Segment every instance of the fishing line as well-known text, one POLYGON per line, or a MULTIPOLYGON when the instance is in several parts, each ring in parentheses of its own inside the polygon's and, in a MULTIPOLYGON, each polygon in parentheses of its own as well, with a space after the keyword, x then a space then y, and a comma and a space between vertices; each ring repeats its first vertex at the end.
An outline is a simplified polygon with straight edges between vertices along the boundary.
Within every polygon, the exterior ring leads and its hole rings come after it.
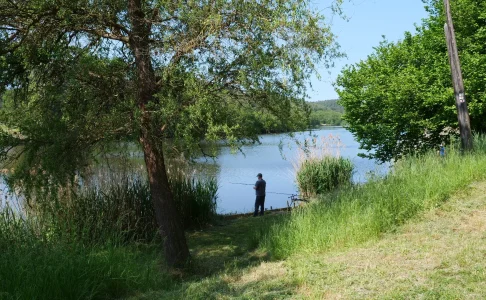
POLYGON ((274 194, 286 195, 291 196, 297 196, 297 194, 291 194, 283 193, 271 192, 267 192, 265 193, 274 194))
MULTIPOLYGON (((279 193, 277 192, 265 192, 271 194, 277 194, 284 195, 293 196, 298 194, 279 193)), ((245 185, 254 186, 254 184, 238 183, 229 182, 230 184, 245 185)))

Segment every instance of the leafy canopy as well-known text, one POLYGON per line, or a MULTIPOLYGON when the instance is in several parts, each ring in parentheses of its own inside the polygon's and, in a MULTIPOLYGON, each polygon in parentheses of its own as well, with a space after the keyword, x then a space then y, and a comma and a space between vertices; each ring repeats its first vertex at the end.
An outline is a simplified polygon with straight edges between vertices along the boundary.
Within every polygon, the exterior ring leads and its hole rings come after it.
MULTIPOLYGON (((16 161, 14 178, 42 185, 48 181, 61 183, 69 179, 110 142, 131 141, 140 137, 142 111, 150 114, 152 136, 160 142, 170 138, 179 150, 193 152, 200 148, 200 141, 217 141, 222 139, 234 147, 257 139, 258 132, 254 123, 244 117, 251 112, 278 119, 282 128, 289 131, 303 126, 308 114, 304 100, 306 81, 321 61, 326 64, 339 54, 333 36, 322 15, 310 9, 308 0, 268 0, 256 1, 234 0, 144 0, 68 0, 0 0, 0 94, 2 99, 0 146, 3 160, 12 159, 16 161), (139 73, 140 64, 147 64, 147 74, 139 73), (141 101, 144 93, 151 93, 148 103, 141 101)), ((271 127, 275 122, 261 122, 264 126, 271 127)), ((337 9, 341 1, 333 3, 337 9)))
MULTIPOLYGON (((456 134, 457 116, 443 26, 445 21, 442 0, 427 0, 425 4, 429 15, 417 29, 416 35, 406 32, 402 40, 396 43, 383 41, 366 60, 344 68, 337 81, 337 88, 341 104, 345 109, 344 118, 363 149, 373 150, 369 156, 385 161, 399 158, 411 153, 419 153, 438 146, 442 142, 446 142, 456 134)), ((484 22, 486 14, 486 2, 478 0, 451 0, 453 18, 458 44, 472 128, 475 132, 485 132, 486 126, 483 121, 486 116, 486 100, 484 88, 486 84, 486 55, 484 45, 486 41, 484 22)))

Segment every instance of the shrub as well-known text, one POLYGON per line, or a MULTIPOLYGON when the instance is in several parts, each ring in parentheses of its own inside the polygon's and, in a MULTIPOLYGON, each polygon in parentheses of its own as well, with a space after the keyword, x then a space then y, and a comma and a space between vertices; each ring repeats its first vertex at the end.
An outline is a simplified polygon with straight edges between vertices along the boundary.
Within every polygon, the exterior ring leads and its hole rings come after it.
POLYGON ((341 185, 349 184, 351 180, 353 172, 353 166, 351 160, 340 157, 340 149, 345 146, 341 142, 339 137, 331 134, 318 140, 319 139, 306 140, 303 144, 299 152, 296 162, 294 162, 294 167, 296 171, 296 178, 300 193, 304 196, 314 196, 328 192, 341 185))
POLYGON ((309 159, 303 162, 297 174, 297 180, 300 192, 306 196, 313 196, 325 193, 332 190, 338 186, 350 183, 353 170, 353 166, 350 160, 342 157, 326 156, 322 158, 315 158, 309 159))

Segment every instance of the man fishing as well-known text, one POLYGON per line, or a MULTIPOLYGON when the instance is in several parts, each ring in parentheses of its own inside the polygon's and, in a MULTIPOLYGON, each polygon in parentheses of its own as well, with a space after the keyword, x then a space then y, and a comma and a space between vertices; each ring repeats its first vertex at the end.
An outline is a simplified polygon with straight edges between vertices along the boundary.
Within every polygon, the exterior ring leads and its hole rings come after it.
POLYGON ((258 210, 260 207, 260 215, 263 216, 264 214, 264 205, 266 192, 266 181, 262 179, 262 174, 258 172, 257 176, 258 180, 256 182, 254 187, 256 195, 254 216, 255 218, 258 214, 258 210))

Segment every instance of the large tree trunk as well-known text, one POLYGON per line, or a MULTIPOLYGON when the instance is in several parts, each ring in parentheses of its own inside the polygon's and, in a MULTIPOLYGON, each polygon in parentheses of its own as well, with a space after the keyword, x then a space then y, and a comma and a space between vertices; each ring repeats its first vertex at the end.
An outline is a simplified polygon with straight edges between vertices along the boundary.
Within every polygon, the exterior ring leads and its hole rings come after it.
POLYGON ((159 149, 160 145, 156 145, 150 135, 150 131, 143 127, 140 141, 143 148, 145 161, 147 169, 150 185, 150 189, 156 216, 159 227, 159 231, 164 239, 165 256, 167 264, 171 267, 179 267, 184 265, 189 258, 189 253, 181 220, 180 220, 170 188, 164 161, 163 152, 159 149))
POLYGON ((137 89, 137 102, 142 114, 140 142, 142 146, 150 185, 151 194, 160 233, 164 240, 165 256, 167 264, 171 267, 183 266, 189 258, 189 252, 182 223, 179 217, 169 185, 161 142, 157 137, 160 133, 160 129, 153 123, 150 113, 146 111, 146 104, 155 100, 154 95, 157 91, 155 75, 151 61, 149 41, 151 28, 145 20, 142 9, 141 0, 130 0, 128 4, 128 11, 132 27, 129 39, 130 47, 134 54, 137 73, 136 77, 137 89))

